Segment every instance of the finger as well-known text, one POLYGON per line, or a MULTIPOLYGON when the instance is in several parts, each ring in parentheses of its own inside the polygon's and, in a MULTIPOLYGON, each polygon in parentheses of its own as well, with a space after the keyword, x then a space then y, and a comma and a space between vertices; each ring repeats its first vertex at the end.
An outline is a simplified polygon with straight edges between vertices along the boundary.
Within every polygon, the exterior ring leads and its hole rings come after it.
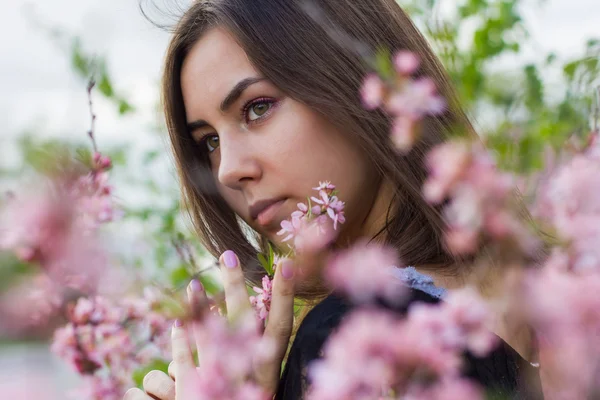
POLYGON ((187 291, 189 303, 192 310, 193 319, 192 326, 192 335, 193 333, 198 359, 200 358, 201 339, 198 330, 198 324, 203 317, 203 313, 208 312, 209 300, 203 286, 199 280, 193 279, 188 286, 187 291))
MULTIPOLYGON (((168 370, 168 374, 170 378, 174 381, 176 380, 175 377, 175 365, 174 361, 172 361, 169 363, 168 370)), ((199 373, 200 372, 200 368, 198 367, 196 367, 196 371, 199 373)))
POLYGON ((288 259, 284 259, 278 264, 273 282, 271 305, 264 333, 264 337, 272 343, 273 347, 273 351, 268 353, 258 361, 256 381, 267 390, 274 391, 279 379, 281 364, 287 350, 291 333, 292 333, 294 313, 294 281, 295 269, 294 262, 288 259))
POLYGON ((175 389, 177 394, 178 400, 186 398, 186 394, 189 386, 188 382, 192 375, 195 371, 195 367, 193 358, 189 343, 187 330, 180 320, 176 320, 172 329, 172 352, 174 365, 175 389))
POLYGON ((175 381, 175 362, 173 361, 171 361, 168 366, 168 374, 173 381, 175 381))
POLYGON ((155 400, 140 389, 138 388, 131 388, 124 394, 123 399, 124 400, 155 400))
POLYGON ((224 282, 225 298, 227 309, 228 318, 231 320, 251 310, 251 306, 242 269, 238 258, 233 251, 229 250, 223 253, 219 259, 224 282))
POLYGON ((169 376, 162 371, 158 370, 153 370, 146 374, 143 380, 143 388, 146 393, 161 400, 175 400, 175 383, 169 376))

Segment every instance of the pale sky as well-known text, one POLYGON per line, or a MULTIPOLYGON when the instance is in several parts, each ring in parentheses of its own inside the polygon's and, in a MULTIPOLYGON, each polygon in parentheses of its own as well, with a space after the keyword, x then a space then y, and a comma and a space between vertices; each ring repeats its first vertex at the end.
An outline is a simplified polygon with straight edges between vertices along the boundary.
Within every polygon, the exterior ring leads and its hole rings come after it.
MULTIPOLYGON (((145 137, 144 133, 152 122, 152 108, 158 99, 157 84, 168 34, 152 26, 143 18, 138 9, 138 0, 0 0, 0 38, 0 52, 2 59, 0 66, 0 134, 3 156, 7 156, 6 138, 16 136, 27 129, 33 129, 41 136, 78 136, 85 132, 89 124, 84 83, 70 71, 68 57, 50 38, 31 21, 31 14, 48 26, 64 28, 69 33, 81 36, 86 49, 106 56, 117 88, 129 96, 140 111, 130 118, 118 119, 113 107, 100 100, 95 101, 98 116, 97 131, 100 142, 136 142, 145 137)), ((533 58, 553 50, 561 54, 580 53, 585 39, 593 36, 600 37, 600 0, 531 0, 523 10, 535 44, 527 48, 525 58, 533 58)), ((443 7, 452 7, 453 0, 442 0, 443 7)), ((174 0, 152 0, 159 4, 174 0)))

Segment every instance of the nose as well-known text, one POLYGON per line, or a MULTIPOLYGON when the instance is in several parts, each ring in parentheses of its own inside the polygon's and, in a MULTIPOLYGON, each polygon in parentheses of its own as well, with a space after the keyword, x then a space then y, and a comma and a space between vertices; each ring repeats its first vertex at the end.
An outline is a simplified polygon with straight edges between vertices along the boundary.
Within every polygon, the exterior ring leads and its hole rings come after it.
POLYGON ((220 157, 217 178, 220 183, 232 189, 240 190, 246 182, 257 180, 260 178, 262 172, 260 167, 259 158, 260 154, 257 154, 253 145, 243 138, 235 137, 238 135, 221 135, 219 147, 220 157))

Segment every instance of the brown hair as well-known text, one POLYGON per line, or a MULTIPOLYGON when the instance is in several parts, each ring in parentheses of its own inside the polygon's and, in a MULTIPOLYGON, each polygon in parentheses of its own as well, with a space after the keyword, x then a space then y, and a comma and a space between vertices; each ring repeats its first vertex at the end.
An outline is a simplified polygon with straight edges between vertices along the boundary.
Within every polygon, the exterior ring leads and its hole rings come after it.
POLYGON ((319 18, 311 17, 301 0, 198 0, 186 11, 176 26, 166 56, 162 90, 167 125, 183 190, 183 198, 198 233, 206 248, 216 257, 228 249, 235 250, 244 266, 247 279, 256 284, 264 273, 255 260, 257 250, 248 239, 241 222, 217 192, 214 180, 206 171, 205 160, 200 159, 198 148, 187 129, 180 78, 181 69, 186 55, 207 29, 216 26, 224 27, 234 36, 258 71, 286 94, 325 116, 367 153, 381 176, 393 182, 396 189, 395 199, 390 206, 384 231, 386 241, 395 247, 405 265, 439 264, 448 266, 456 261, 443 247, 441 238, 444 226, 439 209, 426 204, 421 194, 421 187, 426 175, 424 156, 431 147, 445 140, 451 130, 457 128, 472 133, 469 122, 457 103, 456 95, 442 66, 424 38, 395 0, 316 0, 311 4, 319 10, 319 18), (416 53, 422 62, 419 74, 432 78, 449 106, 444 114, 426 119, 422 126, 422 139, 409 154, 402 156, 395 151, 389 139, 391 119, 382 112, 365 110, 361 104, 359 90, 369 67, 364 58, 365 52, 374 52, 378 47, 393 51, 404 49, 416 53))

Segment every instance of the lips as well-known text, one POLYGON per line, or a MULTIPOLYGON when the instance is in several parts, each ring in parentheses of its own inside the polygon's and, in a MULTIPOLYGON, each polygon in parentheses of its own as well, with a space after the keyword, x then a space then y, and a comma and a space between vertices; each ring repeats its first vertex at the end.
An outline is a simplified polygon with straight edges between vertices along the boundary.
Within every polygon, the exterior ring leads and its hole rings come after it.
POLYGON ((255 203, 250 207, 250 214, 252 219, 256 221, 260 225, 265 226, 271 224, 276 214, 279 209, 283 204, 285 202, 285 198, 276 198, 272 199, 262 200, 255 203))

